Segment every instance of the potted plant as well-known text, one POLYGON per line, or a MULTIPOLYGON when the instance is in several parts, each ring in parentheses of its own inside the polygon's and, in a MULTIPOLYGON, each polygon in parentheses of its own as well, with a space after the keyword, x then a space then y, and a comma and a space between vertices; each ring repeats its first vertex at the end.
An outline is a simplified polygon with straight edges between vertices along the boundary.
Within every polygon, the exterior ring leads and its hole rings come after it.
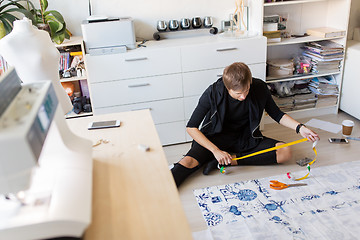
POLYGON ((35 20, 33 16, 30 11, 29 11, 22 5, 18 2, 27 2, 27 0, 11 0, 7 1, 3 0, 0 0, 0 39, 12 31, 14 21, 20 19, 15 15, 21 14, 32 20, 34 25, 35 21, 35 20))
POLYGON ((35 20, 37 28, 48 31, 53 42, 60 44, 66 39, 70 39, 71 34, 66 28, 66 24, 62 15, 58 11, 54 10, 47 10, 48 6, 48 0, 39 0, 40 5, 40 9, 36 9, 34 5, 31 1, 28 1, 28 9, 32 14, 35 20))

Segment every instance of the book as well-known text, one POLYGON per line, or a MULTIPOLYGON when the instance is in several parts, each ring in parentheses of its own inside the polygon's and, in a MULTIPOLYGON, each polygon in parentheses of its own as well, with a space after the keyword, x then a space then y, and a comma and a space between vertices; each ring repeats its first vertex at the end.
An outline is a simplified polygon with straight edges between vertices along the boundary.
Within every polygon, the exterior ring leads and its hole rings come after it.
POLYGON ((312 36, 316 36, 325 38, 340 37, 345 36, 346 32, 345 30, 342 30, 334 28, 328 27, 322 27, 318 28, 312 28, 307 30, 306 33, 312 36))

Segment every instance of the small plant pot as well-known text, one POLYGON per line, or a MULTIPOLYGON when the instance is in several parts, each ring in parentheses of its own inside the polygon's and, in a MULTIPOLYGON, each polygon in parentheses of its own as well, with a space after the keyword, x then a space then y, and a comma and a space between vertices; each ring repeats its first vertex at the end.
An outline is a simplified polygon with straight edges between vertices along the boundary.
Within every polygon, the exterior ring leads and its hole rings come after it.
POLYGON ((43 30, 49 33, 50 35, 50 28, 48 24, 40 23, 41 24, 37 24, 37 28, 40 30, 43 30))

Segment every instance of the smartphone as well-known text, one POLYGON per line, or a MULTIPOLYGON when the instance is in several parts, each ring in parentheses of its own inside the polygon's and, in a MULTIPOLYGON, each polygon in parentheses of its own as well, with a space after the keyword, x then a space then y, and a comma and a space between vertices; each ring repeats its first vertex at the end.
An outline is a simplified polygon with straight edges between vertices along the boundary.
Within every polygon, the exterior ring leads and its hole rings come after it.
POLYGON ((348 140, 344 138, 330 138, 328 139, 330 143, 343 143, 347 144, 348 142, 348 140))
POLYGON ((88 130, 99 129, 106 128, 110 128, 119 127, 120 125, 120 120, 111 120, 109 121, 101 121, 93 122, 89 123, 88 130))

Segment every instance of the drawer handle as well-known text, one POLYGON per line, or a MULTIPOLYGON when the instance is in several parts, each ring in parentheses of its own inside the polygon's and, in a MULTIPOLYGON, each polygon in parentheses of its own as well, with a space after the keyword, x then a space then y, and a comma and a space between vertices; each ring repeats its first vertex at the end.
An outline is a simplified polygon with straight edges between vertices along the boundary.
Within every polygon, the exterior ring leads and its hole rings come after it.
POLYGON ((226 51, 230 51, 237 50, 237 48, 235 47, 231 48, 218 49, 215 51, 221 52, 226 51))
POLYGON ((144 57, 140 58, 134 58, 130 59, 126 59, 124 60, 128 62, 137 61, 148 60, 148 58, 147 57, 144 57))
POLYGON ((149 83, 140 83, 142 84, 138 84, 128 85, 129 88, 141 87, 148 86, 151 84, 149 83))
POLYGON ((151 111, 152 111, 152 108, 148 107, 143 107, 145 108, 132 109, 131 111, 145 110, 148 109, 151 111))
POLYGON ((217 77, 222 77, 224 75, 222 74, 218 74, 217 77))

